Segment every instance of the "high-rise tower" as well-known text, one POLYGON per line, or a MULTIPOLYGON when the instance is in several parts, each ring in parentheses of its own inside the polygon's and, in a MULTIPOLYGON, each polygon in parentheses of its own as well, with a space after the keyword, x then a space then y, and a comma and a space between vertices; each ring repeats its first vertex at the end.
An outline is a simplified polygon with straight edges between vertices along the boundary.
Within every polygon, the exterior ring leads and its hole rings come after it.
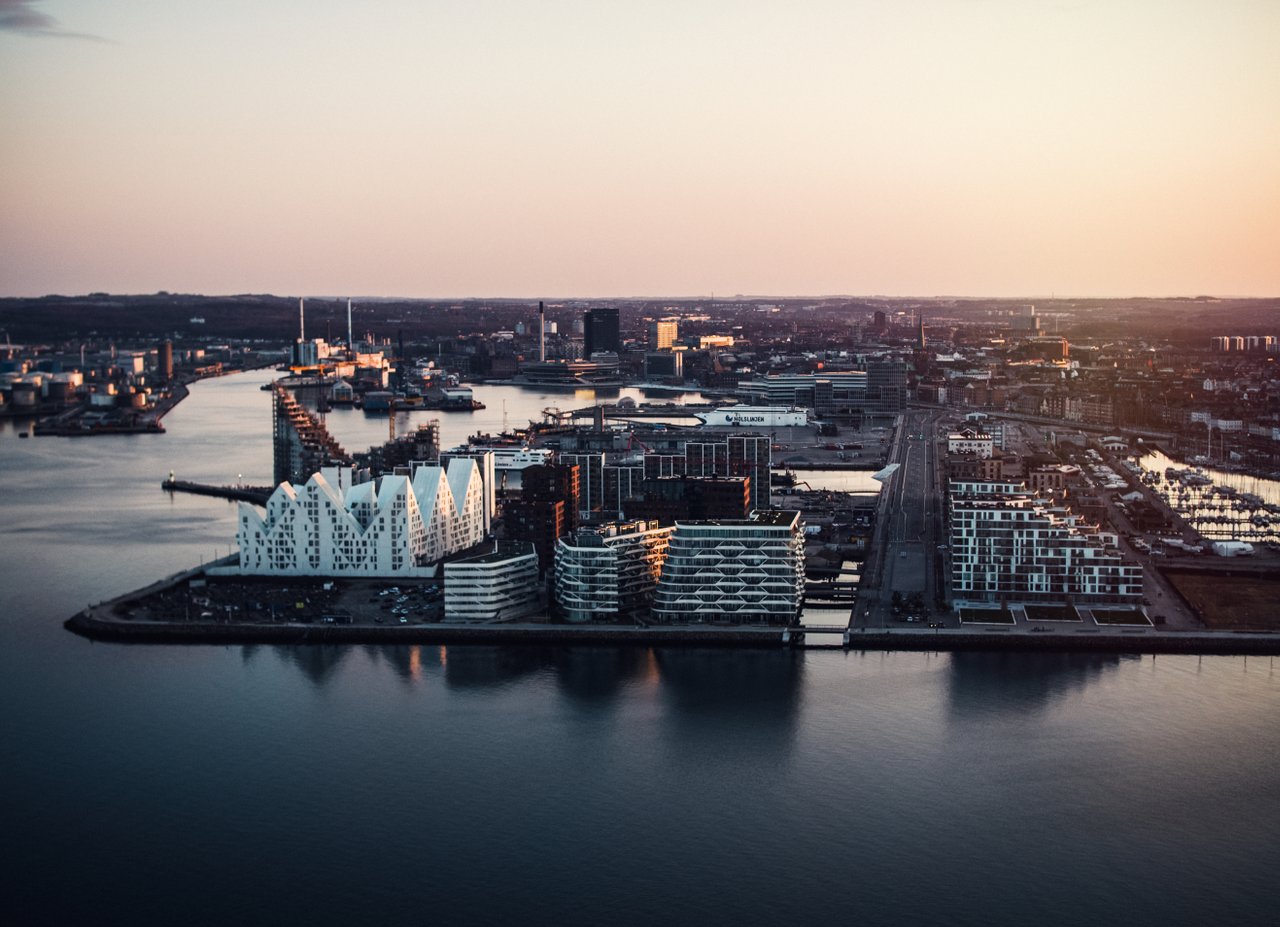
POLYGON ((620 333, 618 309, 613 307, 604 307, 595 309, 587 310, 584 316, 584 355, 589 359, 594 352, 620 352, 620 333))

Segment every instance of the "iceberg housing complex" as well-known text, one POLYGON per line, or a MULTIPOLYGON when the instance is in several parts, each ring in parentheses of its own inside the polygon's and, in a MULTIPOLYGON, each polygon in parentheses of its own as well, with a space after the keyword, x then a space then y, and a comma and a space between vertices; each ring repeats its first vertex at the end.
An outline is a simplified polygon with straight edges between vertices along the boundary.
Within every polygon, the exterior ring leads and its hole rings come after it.
POLYGON ((324 467, 303 485, 282 482, 268 500, 264 517, 250 505, 241 502, 237 535, 240 556, 239 573, 249 575, 384 577, 434 576, 437 561, 483 542, 489 521, 489 503, 478 462, 470 458, 455 458, 442 465, 416 464, 409 474, 386 475, 374 481, 353 484, 351 468, 324 467))

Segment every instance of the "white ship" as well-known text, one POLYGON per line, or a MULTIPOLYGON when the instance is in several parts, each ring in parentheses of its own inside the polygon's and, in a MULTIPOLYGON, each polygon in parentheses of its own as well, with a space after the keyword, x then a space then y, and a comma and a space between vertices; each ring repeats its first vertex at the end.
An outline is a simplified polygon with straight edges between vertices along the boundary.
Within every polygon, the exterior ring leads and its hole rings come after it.
POLYGON ((808 411, 803 409, 768 406, 756 406, 737 405, 718 408, 708 413, 695 413, 705 426, 724 426, 740 428, 769 428, 805 426, 808 422, 808 411))
POLYGON ((553 462, 554 451, 547 449, 536 449, 510 445, 463 445, 452 449, 445 453, 462 453, 493 452, 495 471, 518 471, 534 465, 545 465, 553 462))

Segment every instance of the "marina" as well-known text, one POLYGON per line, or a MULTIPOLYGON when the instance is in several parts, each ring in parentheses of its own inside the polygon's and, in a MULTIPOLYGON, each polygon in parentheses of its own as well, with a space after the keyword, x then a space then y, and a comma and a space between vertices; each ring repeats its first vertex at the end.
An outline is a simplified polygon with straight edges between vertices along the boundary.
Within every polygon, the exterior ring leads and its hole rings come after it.
POLYGON ((1181 465, 1159 452, 1138 458, 1144 483, 1153 488, 1175 513, 1203 537, 1212 541, 1234 541, 1280 548, 1280 481, 1187 465, 1181 465))

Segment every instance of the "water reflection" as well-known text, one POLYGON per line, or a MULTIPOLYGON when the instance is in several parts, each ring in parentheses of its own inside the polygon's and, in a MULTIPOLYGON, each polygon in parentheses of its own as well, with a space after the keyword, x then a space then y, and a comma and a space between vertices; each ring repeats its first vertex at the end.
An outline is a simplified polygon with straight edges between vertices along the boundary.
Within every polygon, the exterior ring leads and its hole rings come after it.
POLYGON ((774 751, 780 743, 791 743, 796 730, 803 679, 804 655, 792 650, 747 651, 664 649, 654 651, 668 724, 663 732, 679 742, 679 748, 723 758, 723 752, 751 753, 764 742, 774 751))
POLYGON ((351 649, 348 645, 317 644, 303 645, 274 645, 273 649, 280 660, 284 663, 297 666, 315 687, 320 687, 332 680, 337 669, 347 657, 351 649))
POLYGON ((1156 451, 1137 458, 1144 472, 1144 481, 1154 489, 1172 509, 1205 538, 1225 540, 1242 540, 1256 543, 1280 541, 1280 482, 1239 473, 1199 467, 1192 469, 1156 451))
POLYGON ((385 663, 400 679, 408 683, 418 682, 426 675, 428 670, 434 671, 442 665, 441 647, 429 645, 383 645, 365 644, 360 648, 372 664, 377 665, 385 663))
POLYGON ((1004 713, 1026 714, 1040 712, 1069 692, 1083 690, 1106 673, 1117 669, 1122 661, 1141 661, 1141 656, 1124 654, 1011 653, 957 652, 950 656, 948 680, 948 703, 952 717, 1004 713))
POLYGON ((585 702, 613 701, 630 682, 641 676, 647 662, 648 651, 642 648, 628 647, 624 648, 562 648, 555 653, 556 678, 562 692, 573 699, 585 702))
MULTIPOLYGON (((675 719, 713 716, 726 723, 790 723, 798 708, 803 658, 793 651, 741 651, 615 647, 440 645, 301 645, 270 645, 283 664, 297 667, 315 687, 330 684, 351 651, 360 650, 374 669, 385 666, 408 685, 437 674, 451 690, 500 688, 541 673, 549 674, 560 692, 574 700, 600 704, 614 700, 636 683, 661 690, 675 719)), ((248 663, 263 645, 247 645, 241 648, 242 661, 248 663)))

